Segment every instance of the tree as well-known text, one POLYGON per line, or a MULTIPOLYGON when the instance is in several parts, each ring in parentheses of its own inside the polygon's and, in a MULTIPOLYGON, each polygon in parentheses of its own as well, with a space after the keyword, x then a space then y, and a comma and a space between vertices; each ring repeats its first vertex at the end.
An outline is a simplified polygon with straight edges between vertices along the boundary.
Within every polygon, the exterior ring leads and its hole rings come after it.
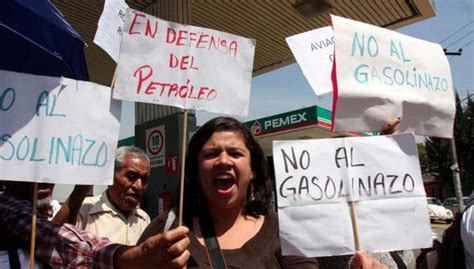
MULTIPOLYGON (((454 135, 455 139, 458 163, 460 169, 461 183, 464 195, 469 195, 474 188, 474 125, 473 121, 474 117, 474 102, 470 95, 462 101, 456 93, 456 114, 454 126, 454 135), (463 101, 466 101, 466 105, 462 107, 463 101)), ((453 165, 452 153, 450 140, 430 137, 426 140, 425 144, 426 154, 429 161, 428 171, 441 180, 446 194, 450 196, 454 196, 453 172, 450 167, 453 165)))
POLYGON ((437 178, 441 180, 443 188, 448 196, 453 196, 454 192, 453 177, 450 167, 452 163, 450 141, 442 139, 430 137, 426 139, 425 146, 427 155, 430 165, 431 170, 429 172, 437 178))
POLYGON ((427 175, 431 174, 432 167, 430 166, 430 162, 428 157, 427 150, 425 144, 421 143, 418 143, 417 146, 420 164, 422 175, 427 175))

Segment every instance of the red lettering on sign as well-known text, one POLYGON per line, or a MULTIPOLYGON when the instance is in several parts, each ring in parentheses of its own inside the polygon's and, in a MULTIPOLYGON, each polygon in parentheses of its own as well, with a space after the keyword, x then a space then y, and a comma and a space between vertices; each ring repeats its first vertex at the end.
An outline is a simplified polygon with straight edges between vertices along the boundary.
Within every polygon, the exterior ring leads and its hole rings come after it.
POLYGON ((206 34, 201 34, 203 35, 200 35, 196 45, 196 48, 205 48, 205 44, 207 44, 208 43, 207 38, 210 36, 206 34))
POLYGON ((191 42, 193 42, 197 41, 196 36, 197 34, 195 32, 191 32, 189 33, 190 37, 189 38, 191 42))
POLYGON ((175 93, 174 97, 175 96, 176 97, 178 93, 178 86, 175 82, 174 84, 171 84, 168 94, 168 96, 169 98, 174 91, 175 93))
POLYGON ((196 87, 196 92, 194 86, 188 78, 185 84, 171 83, 161 82, 149 80, 153 73, 153 69, 148 65, 143 65, 138 68, 134 73, 134 78, 138 78, 136 91, 138 95, 141 93, 143 88, 146 89, 142 92, 147 95, 157 95, 161 97, 165 96, 170 97, 204 100, 213 101, 217 96, 217 91, 212 88, 204 86, 200 87, 196 87))
POLYGON ((182 46, 186 44, 184 43, 183 42, 187 39, 187 35, 188 31, 184 30, 180 30, 178 36, 176 43, 177 46, 182 46))
POLYGON ((147 20, 146 28, 145 32, 145 36, 152 36, 150 37, 154 38, 158 30, 158 21, 155 21, 155 26, 154 31, 152 34, 151 24, 149 20, 147 20))
POLYGON ((166 43, 173 43, 176 39, 176 33, 174 29, 172 28, 168 28, 167 30, 166 39, 166 43))
POLYGON ((236 56, 238 48, 238 45, 236 41, 231 41, 229 45, 229 51, 230 53, 228 54, 234 54, 232 55, 236 56))
POLYGON ((135 12, 134 15, 131 26, 130 25, 129 34, 131 35, 136 34, 140 34, 142 33, 138 30, 134 31, 135 26, 137 26, 143 24, 139 21, 137 21, 138 17, 141 17, 146 18, 145 34, 145 36, 149 36, 153 38, 155 38, 155 36, 158 31, 158 21, 156 20, 154 21, 154 28, 152 28, 152 23, 148 17, 147 19, 145 14, 142 14, 135 12))
POLYGON ((232 56, 236 56, 238 52, 238 42, 234 40, 227 40, 221 37, 217 37, 207 34, 200 32, 192 32, 185 30, 180 30, 178 31, 172 28, 168 28, 167 31, 165 40, 167 44, 172 44, 176 46, 184 46, 193 47, 198 49, 202 49, 215 50, 223 54, 231 55, 232 56))
POLYGON ((146 80, 152 76, 153 72, 153 71, 150 65, 144 65, 140 67, 134 72, 134 77, 138 76, 137 75, 137 71, 139 74, 139 78, 136 91, 137 93, 138 94, 139 94, 142 87, 142 84, 144 80, 146 80), (144 77, 143 75, 144 69, 148 69, 148 75, 144 77))
POLYGON ((199 70, 199 68, 195 66, 194 60, 195 58, 194 57, 189 55, 183 56, 180 58, 172 53, 170 53, 169 60, 169 67, 172 68, 177 68, 179 65, 179 69, 184 70, 192 69, 197 70, 199 70))
POLYGON ((178 67, 179 63, 178 57, 176 56, 172 53, 170 53, 169 60, 169 66, 170 68, 174 68, 178 67))
POLYGON ((138 22, 137 23, 137 18, 140 17, 145 17, 145 15, 143 14, 138 13, 134 13, 134 17, 132 21, 131 28, 130 26, 129 33, 131 35, 136 34, 140 34, 140 32, 132 32, 135 25, 139 25, 142 23, 138 22))
POLYGON ((145 94, 150 95, 154 93, 152 92, 158 88, 154 87, 157 86, 161 87, 161 92, 162 94, 166 86, 169 86, 169 84, 165 84, 156 82, 150 82, 146 88, 144 92, 145 94))
MULTIPOLYGON (((188 61, 190 56, 188 54, 187 56, 183 56, 181 59, 180 68, 182 70, 186 70, 189 68, 187 68, 189 64, 189 62, 188 61)), ((195 57, 190 58, 193 60, 194 58, 195 57)))
POLYGON ((198 100, 202 100, 203 99, 203 95, 205 95, 208 90, 209 92, 209 88, 207 87, 202 87, 199 92, 197 98, 198 100))
POLYGON ((211 89, 209 93, 207 94, 206 99, 210 101, 215 99, 217 95, 217 91, 215 89, 211 89))

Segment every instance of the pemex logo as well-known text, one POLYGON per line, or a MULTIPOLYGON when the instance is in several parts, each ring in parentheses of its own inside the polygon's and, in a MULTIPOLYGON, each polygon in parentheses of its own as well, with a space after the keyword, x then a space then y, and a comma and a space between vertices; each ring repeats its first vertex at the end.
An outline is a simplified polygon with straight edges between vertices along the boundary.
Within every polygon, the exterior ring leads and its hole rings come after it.
POLYGON ((257 135, 261 133, 262 129, 261 125, 257 119, 251 127, 251 131, 253 135, 257 135))

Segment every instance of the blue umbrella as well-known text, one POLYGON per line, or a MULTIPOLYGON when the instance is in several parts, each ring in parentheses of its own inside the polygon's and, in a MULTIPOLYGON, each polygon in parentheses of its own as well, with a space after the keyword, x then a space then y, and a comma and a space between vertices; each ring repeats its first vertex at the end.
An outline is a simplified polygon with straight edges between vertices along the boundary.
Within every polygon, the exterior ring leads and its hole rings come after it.
POLYGON ((0 69, 41 75, 56 76, 63 76, 80 80, 89 80, 83 49, 84 42, 79 35, 66 20, 57 8, 47 0, 2 0, 0 11, 0 69))

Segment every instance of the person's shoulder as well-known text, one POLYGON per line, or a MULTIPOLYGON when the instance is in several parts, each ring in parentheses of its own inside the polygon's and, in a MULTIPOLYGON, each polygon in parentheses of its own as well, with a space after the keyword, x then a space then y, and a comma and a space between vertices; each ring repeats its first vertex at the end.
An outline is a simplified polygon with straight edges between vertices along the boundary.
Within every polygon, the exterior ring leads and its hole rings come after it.
POLYGON ((145 211, 140 208, 137 208, 136 211, 136 215, 144 220, 147 224, 151 221, 149 216, 145 211))
POLYGON ((98 195, 100 196, 94 196, 86 197, 83 202, 80 209, 79 214, 86 215, 90 212, 93 207, 100 201, 100 197, 102 196, 98 195))
POLYGON ((92 205, 96 203, 100 200, 101 196, 102 195, 97 195, 99 196, 90 196, 85 198, 83 202, 83 206, 85 204, 92 204, 92 205))

